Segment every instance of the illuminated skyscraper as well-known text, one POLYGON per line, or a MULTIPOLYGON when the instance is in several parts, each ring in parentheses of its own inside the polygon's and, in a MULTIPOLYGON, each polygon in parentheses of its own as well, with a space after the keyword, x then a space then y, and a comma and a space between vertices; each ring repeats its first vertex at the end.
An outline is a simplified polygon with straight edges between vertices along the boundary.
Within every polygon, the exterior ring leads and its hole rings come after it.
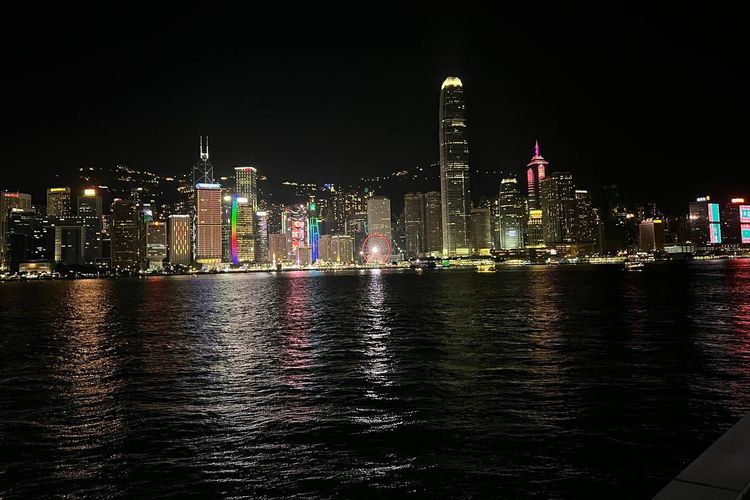
POLYGON ((191 259, 191 217, 188 215, 171 215, 169 218, 169 263, 176 265, 189 266, 191 259))
POLYGON ((221 188, 219 184, 197 183, 196 188, 196 262, 205 266, 215 266, 221 262, 222 254, 222 223, 221 188))
POLYGON ((8 226, 9 220, 9 214, 12 209, 27 211, 31 211, 32 207, 31 202, 31 195, 17 192, 2 192, 0 195, 0 269, 4 269, 9 265, 7 253, 7 240, 9 228, 8 226))
POLYGON ((469 223, 471 206, 469 178, 469 157, 466 124, 466 113, 462 82, 458 77, 448 77, 441 86, 439 119, 440 169, 442 204, 442 233, 443 257, 469 255, 470 251, 469 223))
POLYGON ((507 178, 501 180, 501 185, 498 198, 498 228, 499 237, 497 242, 500 248, 504 250, 513 250, 523 248, 524 244, 523 237, 524 207, 524 203, 518 188, 518 183, 516 178, 507 178))
POLYGON ((490 208, 473 208, 471 211, 471 222, 470 231, 472 243, 472 253, 476 255, 489 255, 493 245, 492 241, 490 212, 490 208))
POLYGON ((407 257, 420 257, 424 255, 425 251, 425 197, 423 193, 407 193, 404 198, 404 213, 405 249, 407 257))
POLYGON ((744 198, 735 197, 728 202, 723 204, 721 212, 722 243, 731 245, 746 244, 750 243, 750 203, 744 198))
POLYGON ((318 249, 320 234, 320 226, 318 214, 318 208, 317 203, 313 200, 311 200, 308 205, 308 245, 310 249, 310 259, 313 264, 318 258, 318 249))
POLYGON ((352 236, 344 235, 334 235, 331 240, 331 248, 330 253, 332 262, 339 264, 350 264, 354 262, 354 239, 352 236))
POLYGON ((540 190, 544 243, 548 246, 563 243, 570 243, 574 241, 573 227, 574 223, 576 202, 575 197, 575 190, 571 173, 565 172, 555 172, 542 179, 540 190))
POLYGON ((247 198, 249 204, 255 212, 258 208, 258 189, 257 184, 258 180, 257 169, 253 167, 234 167, 235 175, 235 194, 240 197, 247 198))
POLYGON ((536 141, 534 155, 527 165, 527 182, 528 204, 529 210, 541 208, 540 192, 541 182, 546 176, 546 168, 548 163, 540 153, 538 141, 536 141))
POLYGON ((54 187, 47 189, 47 216, 52 217, 63 218, 71 216, 71 187, 54 187))
POLYGON ((722 244, 722 239, 720 209, 718 203, 712 203, 710 196, 704 196, 689 204, 689 215, 691 242, 699 246, 706 245, 722 244))
POLYGON ((443 234, 442 229, 442 208, 441 193, 436 191, 426 192, 424 198, 425 202, 424 207, 424 212, 425 254, 434 257, 441 255, 443 249, 442 238, 443 234))
POLYGON ((254 222, 254 212, 248 198, 235 194, 233 198, 231 217, 231 238, 232 260, 232 264, 245 264, 254 262, 255 258, 255 241, 253 228, 254 222))
POLYGON ((112 205, 111 246, 111 259, 113 268, 134 270, 138 268, 139 264, 138 241, 138 219, 139 219, 137 207, 134 201, 130 200, 115 199, 112 205))
POLYGON ((269 262, 269 212, 264 210, 256 212, 255 217, 255 228, 256 232, 255 237, 255 243, 256 247, 255 254, 255 261, 258 263, 265 263, 269 262))
POLYGON ((148 261, 148 270, 160 270, 163 266, 163 262, 167 257, 167 227, 163 222, 157 221, 146 222, 146 258, 148 261))
POLYGON ((572 236, 572 241, 579 243, 593 243, 597 242, 598 236, 598 223, 597 216, 593 207, 590 193, 586 190, 575 190, 575 204, 573 212, 573 219, 571 224, 572 236))
POLYGON ((391 204, 389 198, 382 196, 373 196, 367 200, 367 228, 368 234, 381 234, 390 242, 392 242, 391 211, 391 204))
POLYGON ((94 188, 87 188, 82 195, 77 197, 77 216, 81 218, 85 228, 85 244, 84 259, 87 264, 94 264, 98 259, 102 258, 102 199, 94 188))

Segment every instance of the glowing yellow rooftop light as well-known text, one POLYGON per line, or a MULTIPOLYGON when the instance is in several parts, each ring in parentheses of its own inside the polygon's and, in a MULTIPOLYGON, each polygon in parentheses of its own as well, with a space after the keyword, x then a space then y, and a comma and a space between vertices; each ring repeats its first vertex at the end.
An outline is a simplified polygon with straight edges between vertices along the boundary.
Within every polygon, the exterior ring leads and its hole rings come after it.
POLYGON ((446 78, 441 87, 441 90, 445 88, 446 87, 462 87, 462 83, 460 79, 457 77, 450 76, 446 78))

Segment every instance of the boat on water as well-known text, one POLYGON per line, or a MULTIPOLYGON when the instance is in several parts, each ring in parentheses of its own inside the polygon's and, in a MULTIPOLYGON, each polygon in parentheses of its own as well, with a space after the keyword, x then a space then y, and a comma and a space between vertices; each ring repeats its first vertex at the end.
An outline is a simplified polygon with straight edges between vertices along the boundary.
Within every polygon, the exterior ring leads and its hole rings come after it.
POLYGON ((624 265, 624 269, 627 271, 641 271, 643 270, 645 266, 644 266, 643 262, 637 261, 632 261, 630 262, 625 262, 624 265))
POLYGON ((496 272, 496 268, 494 264, 480 264, 478 265, 477 266, 477 272, 488 273, 496 272))

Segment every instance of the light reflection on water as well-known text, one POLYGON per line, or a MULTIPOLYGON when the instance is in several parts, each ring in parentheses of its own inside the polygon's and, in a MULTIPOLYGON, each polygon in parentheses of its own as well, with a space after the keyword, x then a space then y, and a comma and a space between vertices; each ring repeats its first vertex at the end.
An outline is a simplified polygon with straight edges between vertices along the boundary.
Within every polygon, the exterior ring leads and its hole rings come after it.
POLYGON ((42 496, 53 490, 62 496, 195 496, 315 497, 408 494, 431 496, 577 497, 583 489, 594 496, 649 497, 750 407, 750 261, 723 261, 648 266, 641 274, 602 266, 512 268, 491 274, 457 271, 411 272, 285 273, 1 284, 0 292, 0 497, 42 496))

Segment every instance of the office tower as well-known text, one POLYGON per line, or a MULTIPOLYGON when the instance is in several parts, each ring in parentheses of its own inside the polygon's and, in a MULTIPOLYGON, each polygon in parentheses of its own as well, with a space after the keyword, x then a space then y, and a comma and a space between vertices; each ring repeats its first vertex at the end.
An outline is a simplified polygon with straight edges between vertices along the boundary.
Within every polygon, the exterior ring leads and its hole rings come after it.
POLYGON ((692 244, 700 245, 718 244, 722 243, 720 212, 718 203, 711 203, 709 195, 695 199, 697 200, 689 204, 690 235, 692 244))
POLYGON ((331 258, 334 263, 341 264, 349 264, 354 263, 354 237, 347 235, 333 235, 331 242, 331 258))
POLYGON ((254 211, 248 198, 235 194, 233 198, 231 218, 231 239, 232 257, 231 262, 234 264, 245 264, 254 262, 255 258, 254 217, 254 211))
POLYGON ((9 214, 12 209, 27 211, 32 210, 30 194, 15 192, 2 192, 0 198, 0 269, 6 268, 9 264, 7 254, 7 239, 9 218, 9 214))
POLYGON ((590 193, 586 190, 574 190, 575 205, 573 211, 573 219, 571 224, 572 234, 572 241, 580 243, 592 243, 597 242, 598 238, 597 232, 598 228, 597 217, 593 207, 590 193))
POLYGON ((258 207, 258 178, 257 169, 253 167, 234 167, 235 177, 235 194, 240 197, 247 198, 248 204, 252 207, 253 211, 257 211, 258 207))
POLYGON ((222 186, 222 262, 231 263, 232 261, 232 214, 234 195, 233 190, 222 186))
POLYGON ((362 193, 347 191, 334 190, 331 195, 330 210, 326 218, 326 225, 329 233, 336 234, 345 234, 354 214, 365 211, 366 207, 366 198, 362 193))
POLYGON ((367 200, 367 231, 369 235, 374 234, 378 234, 383 235, 390 243, 392 240, 391 213, 391 208, 390 199, 383 196, 373 196, 367 200))
POLYGON ((82 196, 77 196, 77 215, 82 220, 85 230, 85 240, 84 261, 88 264, 95 264, 97 260, 102 258, 102 199, 94 188, 85 188, 82 196))
POLYGON ((148 270, 161 270, 163 267, 163 262, 167 257, 167 227, 165 223, 158 221, 151 221, 146 224, 146 258, 148 262, 148 270))
POLYGON ((722 243, 733 245, 745 244, 750 243, 750 204, 746 203, 745 198, 734 198, 722 205, 721 216, 721 227, 722 243))
POLYGON ((283 262, 288 260, 287 238, 285 234, 279 233, 270 234, 269 243, 269 259, 272 263, 283 262))
POLYGON ((196 188, 196 254, 195 261, 205 266, 215 266, 221 262, 222 253, 221 238, 222 225, 221 188, 220 184, 204 183, 197 183, 196 188))
POLYGON ((192 224, 190 215, 171 215, 169 218, 169 262, 174 265, 189 266, 191 262, 191 235, 190 235, 192 224))
POLYGON ((541 195, 541 182, 545 179, 548 163, 543 157, 540 152, 538 142, 536 140, 534 154, 527 166, 527 198, 526 207, 528 211, 525 232, 525 241, 524 246, 531 248, 543 248, 545 244, 543 230, 543 217, 541 195))
POLYGON ((443 246, 442 217, 442 198, 440 192, 430 191, 425 194, 424 214, 425 254, 433 257, 442 255, 443 246))
POLYGON ((499 248, 505 250, 514 250, 523 248, 524 244, 523 237, 523 224, 525 216, 525 208, 523 199, 518 188, 518 181, 514 178, 506 178, 501 180, 501 184, 498 199, 498 230, 499 236, 498 240, 499 248))
POLYGON ((269 212, 264 210, 255 212, 255 230, 256 228, 255 243, 256 247, 255 252, 255 259, 257 263, 265 263, 269 262, 269 212))
POLYGON ((664 246, 665 234, 663 221, 660 219, 651 219, 649 218, 639 223, 639 250, 643 252, 647 252, 664 251, 664 246))
POLYGON ((489 255, 493 246, 492 242, 490 208, 473 208, 471 211, 471 221, 470 230, 473 254, 478 255, 489 255))
POLYGON ((422 193, 407 193, 404 198, 404 218, 405 246, 406 256, 410 258, 421 257, 425 254, 425 195, 422 193))
POLYGON ((112 205, 112 222, 110 230, 111 238, 111 255, 112 267, 116 269, 125 269, 134 270, 139 267, 138 234, 138 224, 139 216, 138 209, 134 201, 130 200, 115 199, 112 205))
POLYGON ((33 259, 34 237, 34 232, 37 215, 35 211, 30 209, 26 210, 14 208, 9 211, 7 222, 8 231, 6 237, 6 253, 8 261, 8 267, 11 272, 18 272, 21 263, 33 259))
POLYGON ((310 249, 310 258, 313 263, 318 259, 318 249, 320 234, 320 228, 317 203, 312 199, 309 203, 307 208, 308 212, 308 245, 310 249))
POLYGON ((549 246, 557 244, 573 242, 573 234, 572 227, 575 214, 575 192, 572 175, 566 172, 556 172, 546 176, 541 182, 540 191, 544 243, 549 246))
POLYGON ((55 234, 54 239, 55 243, 54 258, 56 264, 65 266, 80 265, 84 263, 85 255, 85 226, 82 224, 75 224, 75 220, 69 220, 60 224, 55 224, 55 234))
POLYGON ((318 257, 318 263, 332 263, 331 247, 333 235, 329 234, 325 234, 320 236, 319 240, 318 257))
POLYGON ((527 166, 527 182, 528 204, 529 210, 541 208, 541 200, 540 196, 541 182, 546 176, 546 168, 548 163, 540 153, 538 141, 536 141, 534 154, 527 166))
POLYGON ((63 218, 71 216, 71 187, 54 187, 47 189, 47 216, 52 217, 63 218))
POLYGON ((300 246, 296 250, 295 261, 297 265, 304 267, 310 266, 312 262, 311 259, 311 254, 310 247, 300 246))
POLYGON ((469 223, 471 205, 469 180, 469 158, 466 125, 466 113, 462 82, 458 77, 448 77, 441 86, 439 119, 440 169, 442 204, 442 231, 443 257, 466 255, 470 254, 469 223))

